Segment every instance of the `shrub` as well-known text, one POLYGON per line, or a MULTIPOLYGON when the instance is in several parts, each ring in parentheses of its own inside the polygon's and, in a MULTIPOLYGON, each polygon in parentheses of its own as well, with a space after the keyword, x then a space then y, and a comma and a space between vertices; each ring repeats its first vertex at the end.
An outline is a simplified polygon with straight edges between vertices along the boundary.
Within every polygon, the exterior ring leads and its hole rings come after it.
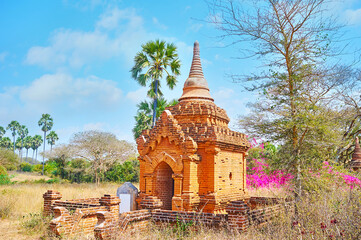
POLYGON ((117 182, 138 182, 139 180, 139 162, 136 160, 129 160, 131 161, 126 161, 122 164, 114 164, 112 168, 105 173, 106 179, 110 181, 117 182))
POLYGON ((30 213, 28 214, 23 216, 23 217, 20 223, 23 228, 25 229, 27 234, 41 233, 45 233, 48 228, 50 220, 50 217, 45 216, 44 217, 42 213, 30 213))
POLYGON ((0 175, 7 175, 7 170, 6 172, 5 166, 4 168, 1 164, 0 166, 0 175))
POLYGON ((272 171, 269 169, 269 165, 265 163, 264 159, 259 160, 254 158, 252 161, 248 161, 250 166, 247 169, 247 186, 253 188, 267 187, 276 188, 284 187, 290 185, 292 180, 295 177, 283 170, 278 170, 272 171))
POLYGON ((8 170, 16 170, 18 167, 19 162, 19 158, 17 154, 14 155, 13 151, 6 149, 0 147, 0 165, 2 165, 8 170))
POLYGON ((11 182, 10 177, 7 175, 0 175, 0 185, 10 184, 11 182))
POLYGON ((20 170, 24 172, 32 172, 33 170, 33 165, 32 165, 28 163, 24 162, 20 164, 20 170))
POLYGON ((38 172, 41 173, 42 171, 42 164, 37 164, 33 166, 33 170, 34 172, 38 172))
POLYGON ((15 205, 15 203, 16 199, 11 194, 11 192, 9 192, 6 190, 2 190, 0 193, 0 218, 4 219, 9 217, 13 212, 15 205))

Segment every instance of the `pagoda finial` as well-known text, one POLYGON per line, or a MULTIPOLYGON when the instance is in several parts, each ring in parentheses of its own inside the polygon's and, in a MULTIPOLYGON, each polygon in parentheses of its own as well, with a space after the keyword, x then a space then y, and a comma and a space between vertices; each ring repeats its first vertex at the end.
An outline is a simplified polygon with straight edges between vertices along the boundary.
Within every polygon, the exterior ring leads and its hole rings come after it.
POLYGON ((189 77, 200 77, 204 78, 203 72, 201 64, 200 56, 199 45, 198 41, 197 40, 194 44, 193 54, 193 58, 191 67, 189 75, 189 77))
POLYGON ((193 58, 189 76, 185 82, 182 95, 179 99, 179 101, 186 100, 197 100, 214 101, 210 94, 207 81, 206 80, 203 73, 200 56, 199 45, 198 41, 197 40, 194 44, 193 53, 193 58))

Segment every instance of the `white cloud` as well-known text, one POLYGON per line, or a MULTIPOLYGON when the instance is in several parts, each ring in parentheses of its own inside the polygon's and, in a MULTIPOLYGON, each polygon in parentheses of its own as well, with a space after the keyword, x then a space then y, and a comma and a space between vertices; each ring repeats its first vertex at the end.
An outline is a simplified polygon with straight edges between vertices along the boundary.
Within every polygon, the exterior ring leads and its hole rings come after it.
POLYGON ((71 0, 63 0, 63 2, 64 4, 69 6, 74 7, 83 11, 93 10, 95 8, 107 4, 107 1, 103 0, 79 0, 75 1, 71 0))
POLYGON ((49 40, 49 46, 35 46, 29 49, 24 63, 32 65, 38 65, 48 69, 53 69, 57 70, 67 68, 80 68, 87 64, 98 61, 121 56, 126 62, 130 64, 137 50, 147 40, 155 38, 154 34, 145 31, 143 25, 143 19, 137 15, 134 9, 126 9, 122 10, 115 8, 105 12, 95 25, 94 30, 89 32, 66 29, 59 29, 53 33, 49 40))
POLYGON ((146 87, 143 87, 138 89, 134 91, 132 91, 127 93, 126 98, 130 100, 132 102, 137 104, 138 103, 145 99, 147 95, 147 91, 148 91, 146 87))
POLYGON ((46 74, 32 82, 30 86, 26 87, 20 91, 20 98, 25 104, 38 106, 40 108, 45 110, 51 107, 56 107, 61 105, 63 107, 80 110, 85 109, 92 109, 105 110, 117 105, 120 103, 122 96, 122 91, 117 86, 117 82, 102 79, 92 76, 85 78, 74 78, 70 75, 58 73, 59 74, 46 74))
POLYGON ((227 99, 231 98, 234 93, 234 90, 229 88, 225 88, 223 87, 221 88, 213 94, 214 98, 217 99, 221 100, 223 99, 227 99))
POLYGON ((0 62, 4 62, 6 57, 8 56, 8 53, 6 52, 1 52, 0 55, 0 62))
POLYGON ((165 30, 169 28, 165 25, 159 22, 159 20, 157 18, 153 17, 152 20, 154 25, 163 30, 165 30))
POLYGON ((142 17, 138 16, 136 13, 135 9, 122 9, 114 8, 107 11, 101 15, 99 20, 96 24, 96 29, 102 29, 111 30, 115 29, 119 27, 123 28, 125 27, 121 25, 129 25, 129 27, 139 28, 143 25, 143 21, 142 17))
POLYGON ((84 125, 83 129, 84 131, 95 130, 103 131, 103 129, 105 125, 104 123, 99 122, 97 123, 89 123, 84 125))
POLYGON ((350 24, 361 24, 361 8, 357 9, 354 10, 350 9, 349 9, 345 11, 346 18, 350 24))
POLYGON ((197 24, 193 24, 187 29, 193 32, 198 32, 203 26, 203 24, 199 23, 195 23, 197 24))

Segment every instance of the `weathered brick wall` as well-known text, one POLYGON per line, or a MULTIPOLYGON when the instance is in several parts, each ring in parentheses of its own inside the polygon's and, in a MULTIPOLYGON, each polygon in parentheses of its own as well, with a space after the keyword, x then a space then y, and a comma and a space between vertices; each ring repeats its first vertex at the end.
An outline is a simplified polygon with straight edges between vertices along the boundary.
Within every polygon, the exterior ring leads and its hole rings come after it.
POLYGON ((249 225, 258 225, 263 224, 278 216, 281 211, 292 208, 292 201, 287 199, 256 197, 252 197, 245 200, 232 201, 225 207, 226 213, 219 214, 203 212, 175 211, 160 209, 163 203, 157 197, 151 196, 146 196, 143 207, 147 207, 146 202, 151 208, 123 213, 119 216, 119 198, 111 195, 105 195, 100 198, 77 199, 73 200, 61 201, 61 193, 50 190, 43 195, 44 199, 44 213, 50 214, 54 212, 54 218, 50 223, 50 227, 55 234, 59 236, 63 235, 68 236, 74 234, 92 234, 99 239, 111 239, 116 236, 125 231, 140 231, 147 228, 150 222, 158 223, 163 222, 174 224, 178 222, 182 222, 186 223, 191 222, 198 226, 204 225, 214 227, 219 227, 226 226, 237 231, 246 231, 249 225))
POLYGON ((118 197, 110 195, 105 195, 100 198, 76 199, 72 200, 60 201, 61 197, 60 193, 49 189, 43 196, 44 200, 44 214, 49 215, 54 214, 54 218, 50 221, 50 229, 57 235, 69 235, 81 233, 84 234, 93 234, 94 228, 98 221, 97 212, 107 212, 114 221, 117 221, 119 216, 119 203, 120 201, 118 197))

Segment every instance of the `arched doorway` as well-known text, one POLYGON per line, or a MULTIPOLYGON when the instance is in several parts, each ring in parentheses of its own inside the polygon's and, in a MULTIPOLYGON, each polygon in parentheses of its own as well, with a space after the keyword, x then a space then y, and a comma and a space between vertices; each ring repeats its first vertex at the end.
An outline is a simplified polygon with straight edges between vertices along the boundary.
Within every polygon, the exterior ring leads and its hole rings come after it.
POLYGON ((172 198, 174 194, 174 181, 172 177, 173 172, 171 168, 167 163, 163 162, 161 162, 155 169, 154 174, 154 178, 153 182, 155 185, 155 193, 158 198, 163 202, 163 206, 162 209, 167 210, 172 210, 172 198))

